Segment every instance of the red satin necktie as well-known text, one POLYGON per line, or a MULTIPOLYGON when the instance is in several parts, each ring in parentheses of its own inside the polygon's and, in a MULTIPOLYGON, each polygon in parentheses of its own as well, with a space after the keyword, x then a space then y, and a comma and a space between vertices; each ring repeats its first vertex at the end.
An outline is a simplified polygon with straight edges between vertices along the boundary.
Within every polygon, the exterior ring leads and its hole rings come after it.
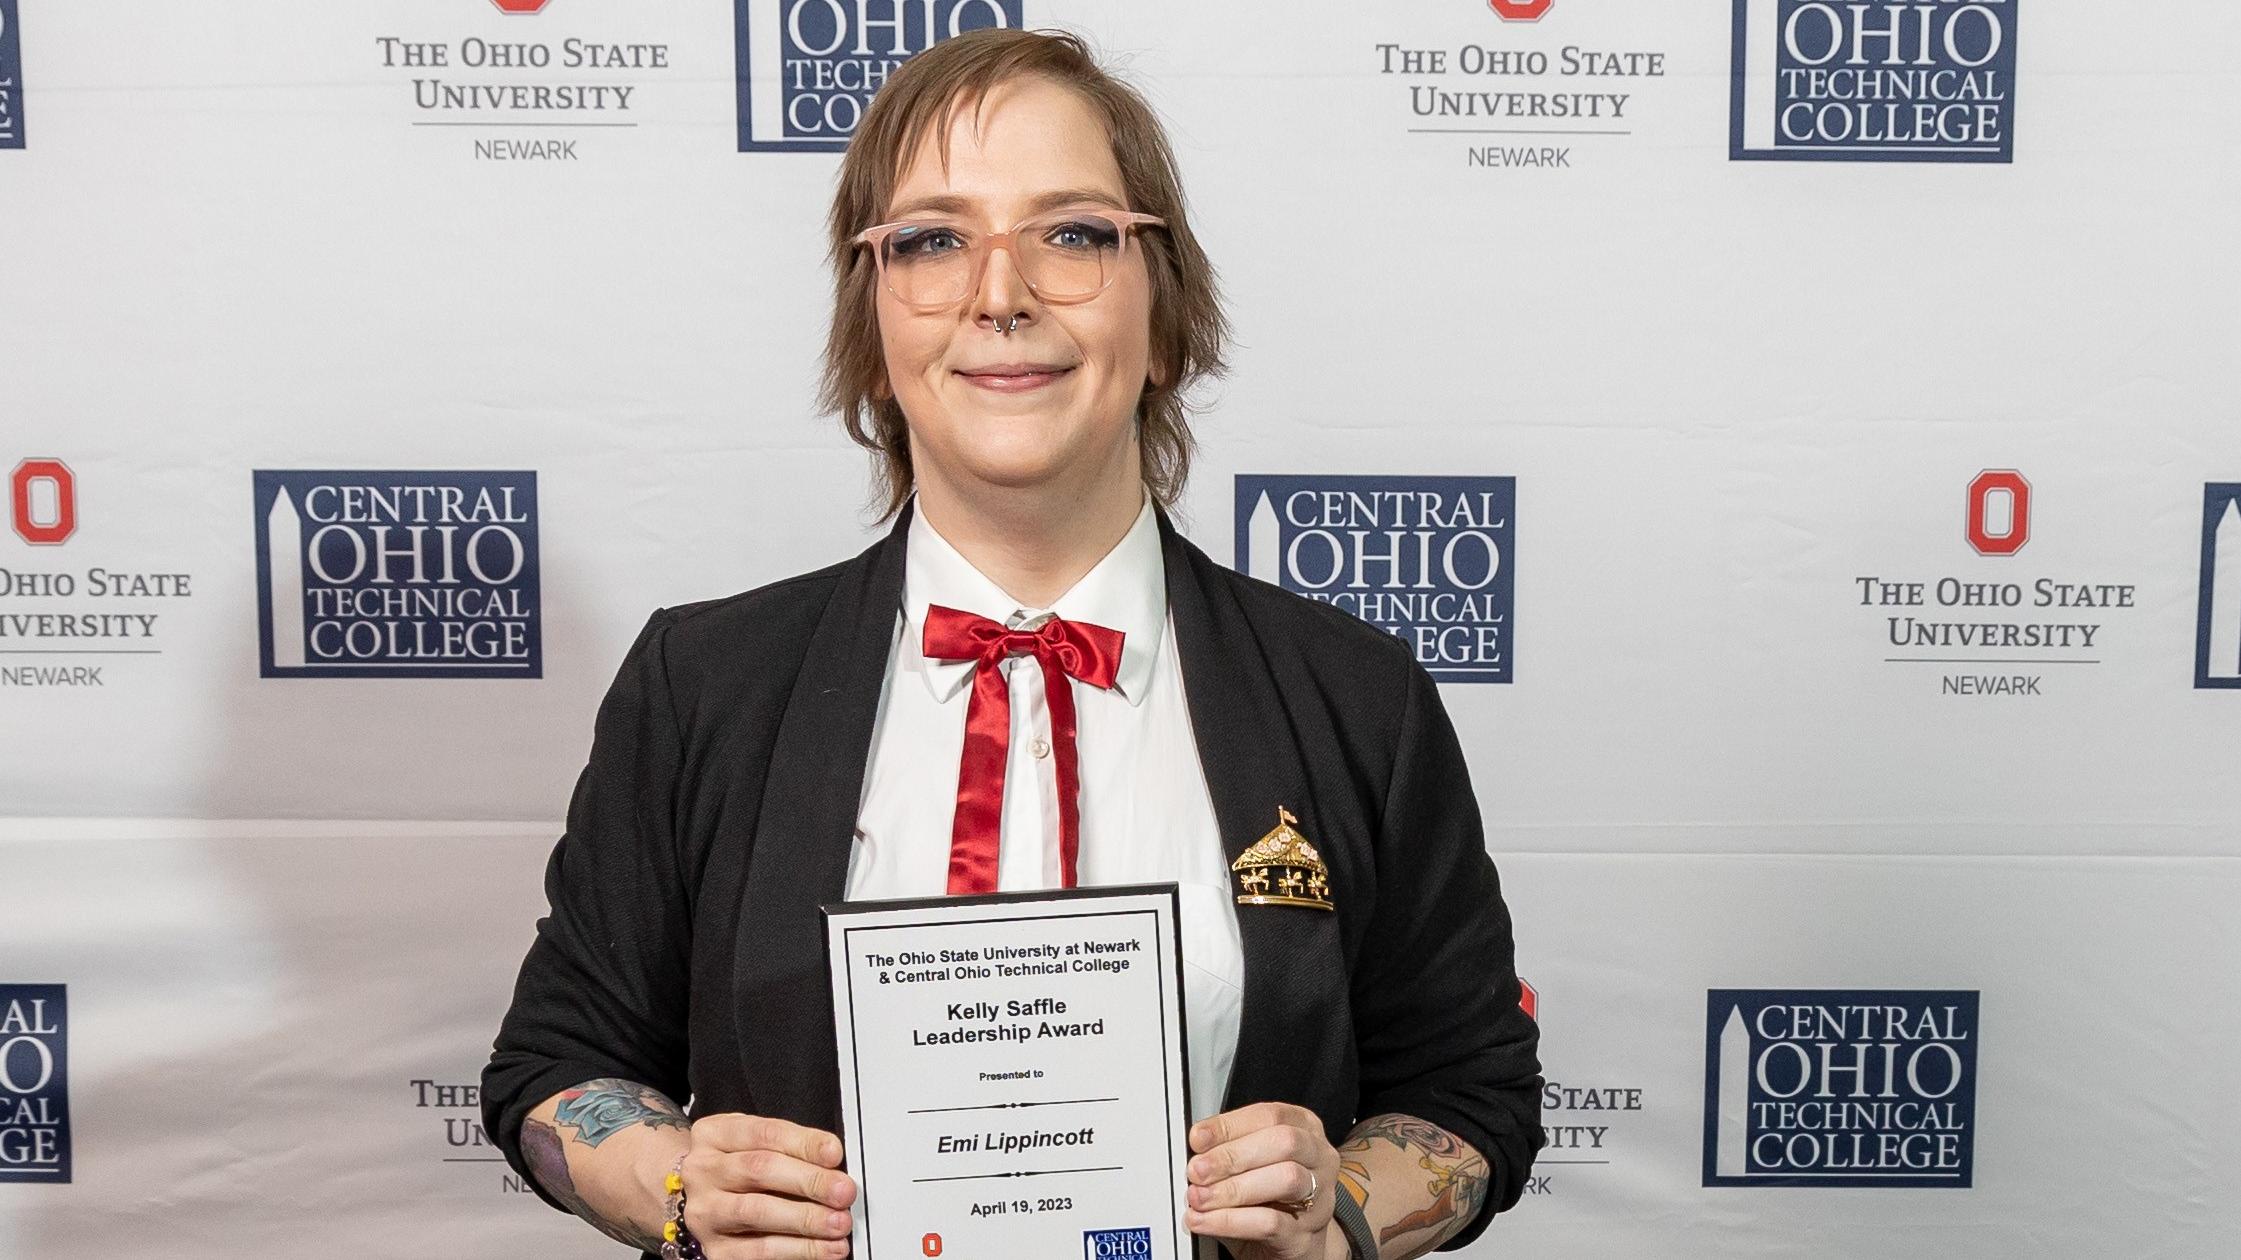
POLYGON ((1062 887, 1073 888, 1077 879, 1079 787, 1076 746, 1076 715, 1068 676, 1105 690, 1114 687, 1124 639, 1122 632, 1052 617, 1035 630, 1012 630, 991 619, 942 606, 929 606, 921 646, 929 659, 975 661, 953 825, 947 892, 954 894, 996 892, 1010 723, 1009 688, 1000 663, 1009 656, 1032 656, 1042 670, 1050 715, 1059 805, 1062 887))

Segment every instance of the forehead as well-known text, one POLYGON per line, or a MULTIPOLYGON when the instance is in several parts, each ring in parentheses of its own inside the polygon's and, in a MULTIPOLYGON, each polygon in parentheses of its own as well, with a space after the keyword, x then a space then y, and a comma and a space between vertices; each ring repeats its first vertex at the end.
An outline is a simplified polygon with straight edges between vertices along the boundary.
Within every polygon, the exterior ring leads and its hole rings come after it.
POLYGON ((915 147, 890 196, 890 211, 921 199, 938 198, 960 202, 995 215, 1021 211, 1039 194, 1058 188, 1103 192, 1118 209, 1126 206, 1125 187, 1103 118, 1080 93, 1042 77, 1026 77, 998 84, 978 102, 957 107, 946 135, 946 162, 941 139, 931 134, 915 147))

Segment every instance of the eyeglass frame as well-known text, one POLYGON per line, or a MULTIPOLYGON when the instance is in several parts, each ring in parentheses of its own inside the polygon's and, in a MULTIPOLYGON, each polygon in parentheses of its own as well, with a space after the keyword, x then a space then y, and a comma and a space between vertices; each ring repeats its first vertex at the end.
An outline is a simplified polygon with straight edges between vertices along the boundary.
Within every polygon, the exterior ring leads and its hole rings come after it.
MULTIPOLYGON (((1046 294, 1027 277, 1013 242, 1021 228, 1037 220, 1060 217, 1071 213, 1101 216, 1121 229, 1116 259, 1125 259, 1128 243, 1139 226, 1167 227, 1165 219, 1155 215, 1095 208, 1045 210, 1021 219, 1005 232, 977 234, 968 251, 976 254, 977 270, 984 278, 988 259, 998 247, 1009 252, 1014 269, 1037 299, 1047 304, 1068 305, 1089 301, 1109 289, 1118 271, 1097 289, 1084 294, 1060 296, 1046 294)), ((883 246, 898 231, 913 227, 952 226, 949 221, 917 219, 877 224, 851 237, 851 244, 870 246, 879 283, 895 300, 921 313, 930 313, 971 301, 982 285, 978 282, 957 299, 931 303, 913 302, 902 298, 890 279, 883 246)))

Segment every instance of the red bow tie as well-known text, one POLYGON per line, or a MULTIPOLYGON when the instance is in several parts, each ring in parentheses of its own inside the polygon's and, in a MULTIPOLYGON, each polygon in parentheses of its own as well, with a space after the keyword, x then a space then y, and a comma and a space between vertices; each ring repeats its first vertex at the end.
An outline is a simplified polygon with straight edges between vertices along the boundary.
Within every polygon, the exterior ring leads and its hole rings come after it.
POLYGON ((1120 631, 1052 617, 1035 630, 1012 630, 988 618, 941 606, 928 606, 921 647, 929 659, 974 661, 973 693, 968 706, 953 828, 947 891, 953 895, 997 890, 1004 786, 1010 728, 1009 689, 999 663, 1009 656, 1032 656, 1042 670, 1051 718, 1059 806, 1062 887, 1073 888, 1077 881, 1079 784, 1076 749, 1076 715, 1068 676, 1105 690, 1114 687, 1124 638, 1120 631))

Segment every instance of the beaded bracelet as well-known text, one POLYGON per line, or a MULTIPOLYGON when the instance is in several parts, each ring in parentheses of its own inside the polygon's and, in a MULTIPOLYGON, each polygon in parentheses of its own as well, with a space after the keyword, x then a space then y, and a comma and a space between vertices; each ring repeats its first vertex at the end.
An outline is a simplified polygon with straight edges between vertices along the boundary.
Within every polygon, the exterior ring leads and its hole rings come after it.
POLYGON ((662 1260, 706 1260, 701 1246, 684 1225, 685 1197, 681 1173, 684 1156, 680 1155, 665 1180, 665 1222, 663 1228, 662 1260))

